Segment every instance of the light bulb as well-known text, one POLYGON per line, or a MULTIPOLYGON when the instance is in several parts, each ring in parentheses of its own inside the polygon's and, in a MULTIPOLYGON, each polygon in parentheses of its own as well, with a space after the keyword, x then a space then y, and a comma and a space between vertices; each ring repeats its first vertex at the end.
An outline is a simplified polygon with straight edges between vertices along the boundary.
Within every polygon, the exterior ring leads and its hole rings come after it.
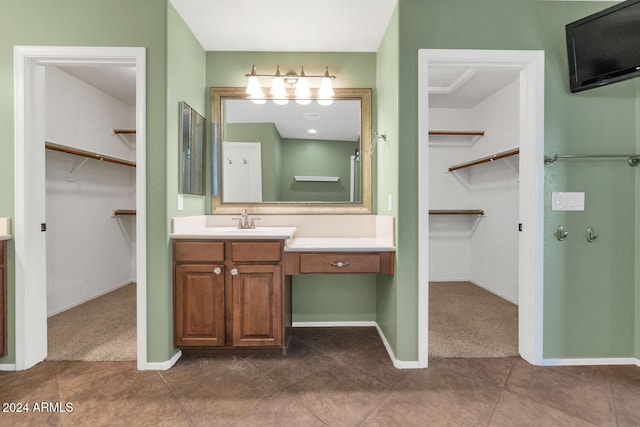
POLYGON ((309 87, 308 80, 304 72, 304 68, 302 67, 299 78, 297 79, 297 83, 296 87, 295 92, 296 97, 302 100, 310 97, 311 91, 309 87))
POLYGON ((283 79, 280 72, 280 68, 278 65, 277 70, 272 82, 272 86, 269 93, 273 96, 279 98, 286 98, 286 93, 283 79))
POLYGON ((332 88, 331 78, 328 71, 328 66, 327 66, 324 74, 321 81, 320 87, 318 91, 318 98, 331 98, 334 96, 334 92, 332 88))
POLYGON ((253 65, 251 73, 248 78, 248 82, 247 87, 245 92, 251 96, 258 97, 263 97, 264 95, 262 88, 260 86, 259 79, 257 75, 255 65, 253 65))

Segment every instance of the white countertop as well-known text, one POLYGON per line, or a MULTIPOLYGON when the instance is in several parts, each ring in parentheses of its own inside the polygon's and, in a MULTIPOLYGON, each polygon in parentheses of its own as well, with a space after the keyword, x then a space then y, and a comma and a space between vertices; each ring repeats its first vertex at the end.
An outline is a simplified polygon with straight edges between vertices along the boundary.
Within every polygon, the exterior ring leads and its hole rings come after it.
POLYGON ((173 217, 171 239, 227 239, 231 240, 242 239, 248 240, 271 239, 285 239, 285 252, 368 252, 395 251, 394 240, 394 218, 386 216, 366 215, 264 215, 259 220, 259 226, 254 230, 243 230, 229 225, 236 223, 231 216, 215 215, 203 216, 173 217))
POLYGON ((373 237, 367 238, 360 237, 356 238, 342 237, 294 237, 287 242, 284 249, 287 252, 369 252, 394 251, 395 249, 392 242, 386 239, 377 238, 373 237))
POLYGON ((257 227, 254 229, 240 229, 236 227, 194 227, 180 230, 171 234, 171 239, 222 239, 245 240, 268 240, 279 239, 286 240, 291 238, 296 231, 296 227, 257 227))
POLYGON ((10 225, 10 218, 0 218, 0 241, 4 240, 8 240, 12 238, 11 234, 10 233, 11 228, 10 225))

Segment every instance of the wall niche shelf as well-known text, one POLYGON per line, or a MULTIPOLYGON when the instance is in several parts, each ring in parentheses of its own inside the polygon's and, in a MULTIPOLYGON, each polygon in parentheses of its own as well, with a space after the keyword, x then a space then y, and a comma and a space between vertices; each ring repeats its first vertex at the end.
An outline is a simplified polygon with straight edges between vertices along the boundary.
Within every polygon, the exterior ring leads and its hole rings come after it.
POLYGON ((294 176, 294 180, 297 182, 337 182, 339 181, 339 177, 337 176, 294 176))
POLYGON ((136 134, 136 130, 134 129, 113 129, 113 133, 117 135, 123 134, 124 135, 134 135, 136 134))
POLYGON ((484 157, 473 160, 460 164, 454 165, 448 168, 448 171, 451 172, 461 169, 463 169, 482 164, 495 161, 495 160, 504 159, 513 156, 518 155, 520 151, 519 148, 516 148, 505 151, 497 153, 484 157))
POLYGON ((485 136, 485 131, 477 130, 431 130, 429 133, 429 145, 472 145, 482 137, 485 136))

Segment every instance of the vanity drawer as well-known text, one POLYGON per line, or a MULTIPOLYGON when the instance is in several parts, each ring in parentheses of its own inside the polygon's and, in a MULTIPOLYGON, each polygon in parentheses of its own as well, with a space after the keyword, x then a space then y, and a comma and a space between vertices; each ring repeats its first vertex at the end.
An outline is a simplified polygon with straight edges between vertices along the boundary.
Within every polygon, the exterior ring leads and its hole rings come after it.
POLYGON ((343 253, 337 252, 335 253, 326 253, 300 254, 300 274, 345 273, 381 273, 381 257, 379 253, 343 253))
POLYGON ((231 260, 234 262, 279 262, 282 260, 283 248, 283 242, 279 240, 277 241, 231 241, 231 260))
POLYGON ((224 242, 216 241, 175 241, 174 251, 175 261, 178 262, 188 261, 193 262, 224 262, 224 242))

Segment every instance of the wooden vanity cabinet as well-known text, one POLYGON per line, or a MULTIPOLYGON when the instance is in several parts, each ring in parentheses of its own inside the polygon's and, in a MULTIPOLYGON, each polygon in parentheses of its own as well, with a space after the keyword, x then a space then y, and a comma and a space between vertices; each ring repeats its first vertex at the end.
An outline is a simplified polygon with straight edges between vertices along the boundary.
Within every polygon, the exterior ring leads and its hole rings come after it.
POLYGON ((282 263, 283 255, 283 241, 236 241, 232 240, 209 241, 175 240, 174 245, 174 344, 187 352, 280 352, 285 353, 286 331, 291 326, 290 280, 285 280, 282 263))
POLYGON ((224 242, 203 242, 183 241, 174 243, 174 345, 178 347, 187 346, 225 346, 225 286, 224 263, 224 242))
POLYGON ((7 318, 8 305, 7 298, 7 256, 6 241, 0 241, 0 356, 6 356, 8 353, 7 318))

